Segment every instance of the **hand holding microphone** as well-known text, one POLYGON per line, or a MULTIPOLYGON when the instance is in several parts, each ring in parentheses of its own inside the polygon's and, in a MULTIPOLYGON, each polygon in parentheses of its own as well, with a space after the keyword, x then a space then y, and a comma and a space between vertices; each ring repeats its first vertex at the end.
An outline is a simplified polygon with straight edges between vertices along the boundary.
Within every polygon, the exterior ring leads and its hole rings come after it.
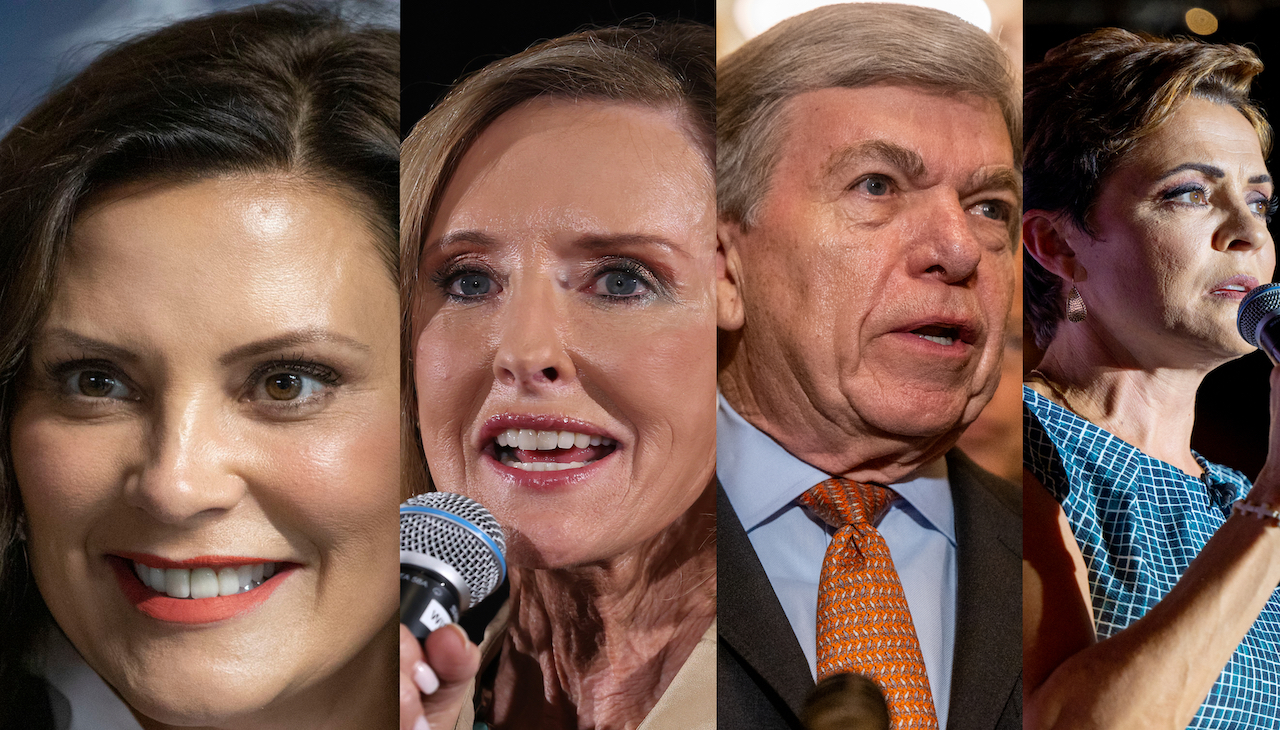
MULTIPOLYGON (((1280 366, 1280 284, 1269 284, 1255 288, 1241 301, 1237 323, 1240 334, 1248 343, 1265 351, 1274 366, 1280 366)), ((1250 494, 1263 504, 1277 504, 1277 499, 1272 493, 1280 495, 1280 367, 1274 367, 1271 376, 1271 422, 1270 447, 1267 460, 1255 481, 1255 488, 1250 494), (1253 495, 1260 487, 1269 491, 1261 495, 1253 495)))
POLYGON ((437 492, 415 497, 401 506, 400 730, 452 729, 465 700, 465 689, 479 670, 480 652, 456 623, 463 613, 484 599, 505 580, 505 540, 500 526, 484 507, 461 495, 437 492))

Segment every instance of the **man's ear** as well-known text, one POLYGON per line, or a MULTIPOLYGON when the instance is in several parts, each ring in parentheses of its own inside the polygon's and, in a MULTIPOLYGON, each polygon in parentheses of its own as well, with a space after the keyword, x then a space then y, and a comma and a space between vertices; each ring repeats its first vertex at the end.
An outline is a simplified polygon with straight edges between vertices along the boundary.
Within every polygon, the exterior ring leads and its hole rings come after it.
POLYGON ((739 251, 739 245, 746 234, 740 224, 722 217, 717 221, 717 238, 716 261, 717 328, 728 331, 735 331, 743 326, 745 317, 742 296, 742 269, 739 251))
POLYGON ((1081 231, 1066 213, 1033 209, 1024 213, 1022 223, 1022 239, 1027 252, 1044 268, 1065 281, 1071 282, 1084 281, 1085 271, 1077 258, 1072 242, 1079 240, 1081 231))

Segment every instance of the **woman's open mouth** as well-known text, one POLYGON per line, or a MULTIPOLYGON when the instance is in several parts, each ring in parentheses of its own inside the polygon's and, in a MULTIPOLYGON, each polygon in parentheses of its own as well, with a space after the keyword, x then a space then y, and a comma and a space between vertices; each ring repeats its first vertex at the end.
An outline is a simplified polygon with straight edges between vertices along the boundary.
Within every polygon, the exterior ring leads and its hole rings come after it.
POLYGON ((499 432, 493 441, 493 457, 507 467, 533 472, 547 472, 583 468, 607 456, 616 449, 616 442, 608 437, 565 430, 558 431, 510 428, 499 432))
POLYGON ((115 572, 126 599, 138 610, 150 617, 171 623, 200 624, 223 620, 250 611, 265 602, 279 585, 300 566, 296 563, 267 561, 255 558, 209 557, 176 562, 150 556, 130 553, 106 555, 107 560, 115 572))

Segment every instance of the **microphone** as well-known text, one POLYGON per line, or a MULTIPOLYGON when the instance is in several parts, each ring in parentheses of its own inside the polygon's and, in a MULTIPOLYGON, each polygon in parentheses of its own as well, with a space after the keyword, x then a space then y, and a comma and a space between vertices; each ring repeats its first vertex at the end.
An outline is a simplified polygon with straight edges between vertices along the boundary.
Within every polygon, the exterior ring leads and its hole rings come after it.
POLYGON ((443 625, 457 622, 462 614, 489 595, 502 583, 506 576, 505 538, 501 527, 487 509, 467 497, 446 492, 433 492, 414 497, 400 506, 401 620, 420 641, 443 625))
POLYGON ((1280 364, 1280 284, 1270 284, 1253 289, 1241 302, 1238 315, 1238 330, 1248 344, 1263 349, 1268 355, 1273 365, 1280 364))

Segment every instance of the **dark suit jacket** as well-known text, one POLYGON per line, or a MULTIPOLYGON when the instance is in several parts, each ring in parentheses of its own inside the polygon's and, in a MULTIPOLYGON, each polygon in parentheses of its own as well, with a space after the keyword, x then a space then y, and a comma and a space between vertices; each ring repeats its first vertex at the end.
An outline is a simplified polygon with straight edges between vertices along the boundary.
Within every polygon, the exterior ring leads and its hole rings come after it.
MULTIPOLYGON (((981 469, 957 449, 946 455, 956 522, 958 578, 956 633, 947 730, 1022 730, 1021 551, 1021 491, 1011 483, 981 469)), ((718 580, 717 726, 724 729, 803 730, 799 715, 814 684, 801 648, 741 523, 722 488, 718 491, 718 580)))

